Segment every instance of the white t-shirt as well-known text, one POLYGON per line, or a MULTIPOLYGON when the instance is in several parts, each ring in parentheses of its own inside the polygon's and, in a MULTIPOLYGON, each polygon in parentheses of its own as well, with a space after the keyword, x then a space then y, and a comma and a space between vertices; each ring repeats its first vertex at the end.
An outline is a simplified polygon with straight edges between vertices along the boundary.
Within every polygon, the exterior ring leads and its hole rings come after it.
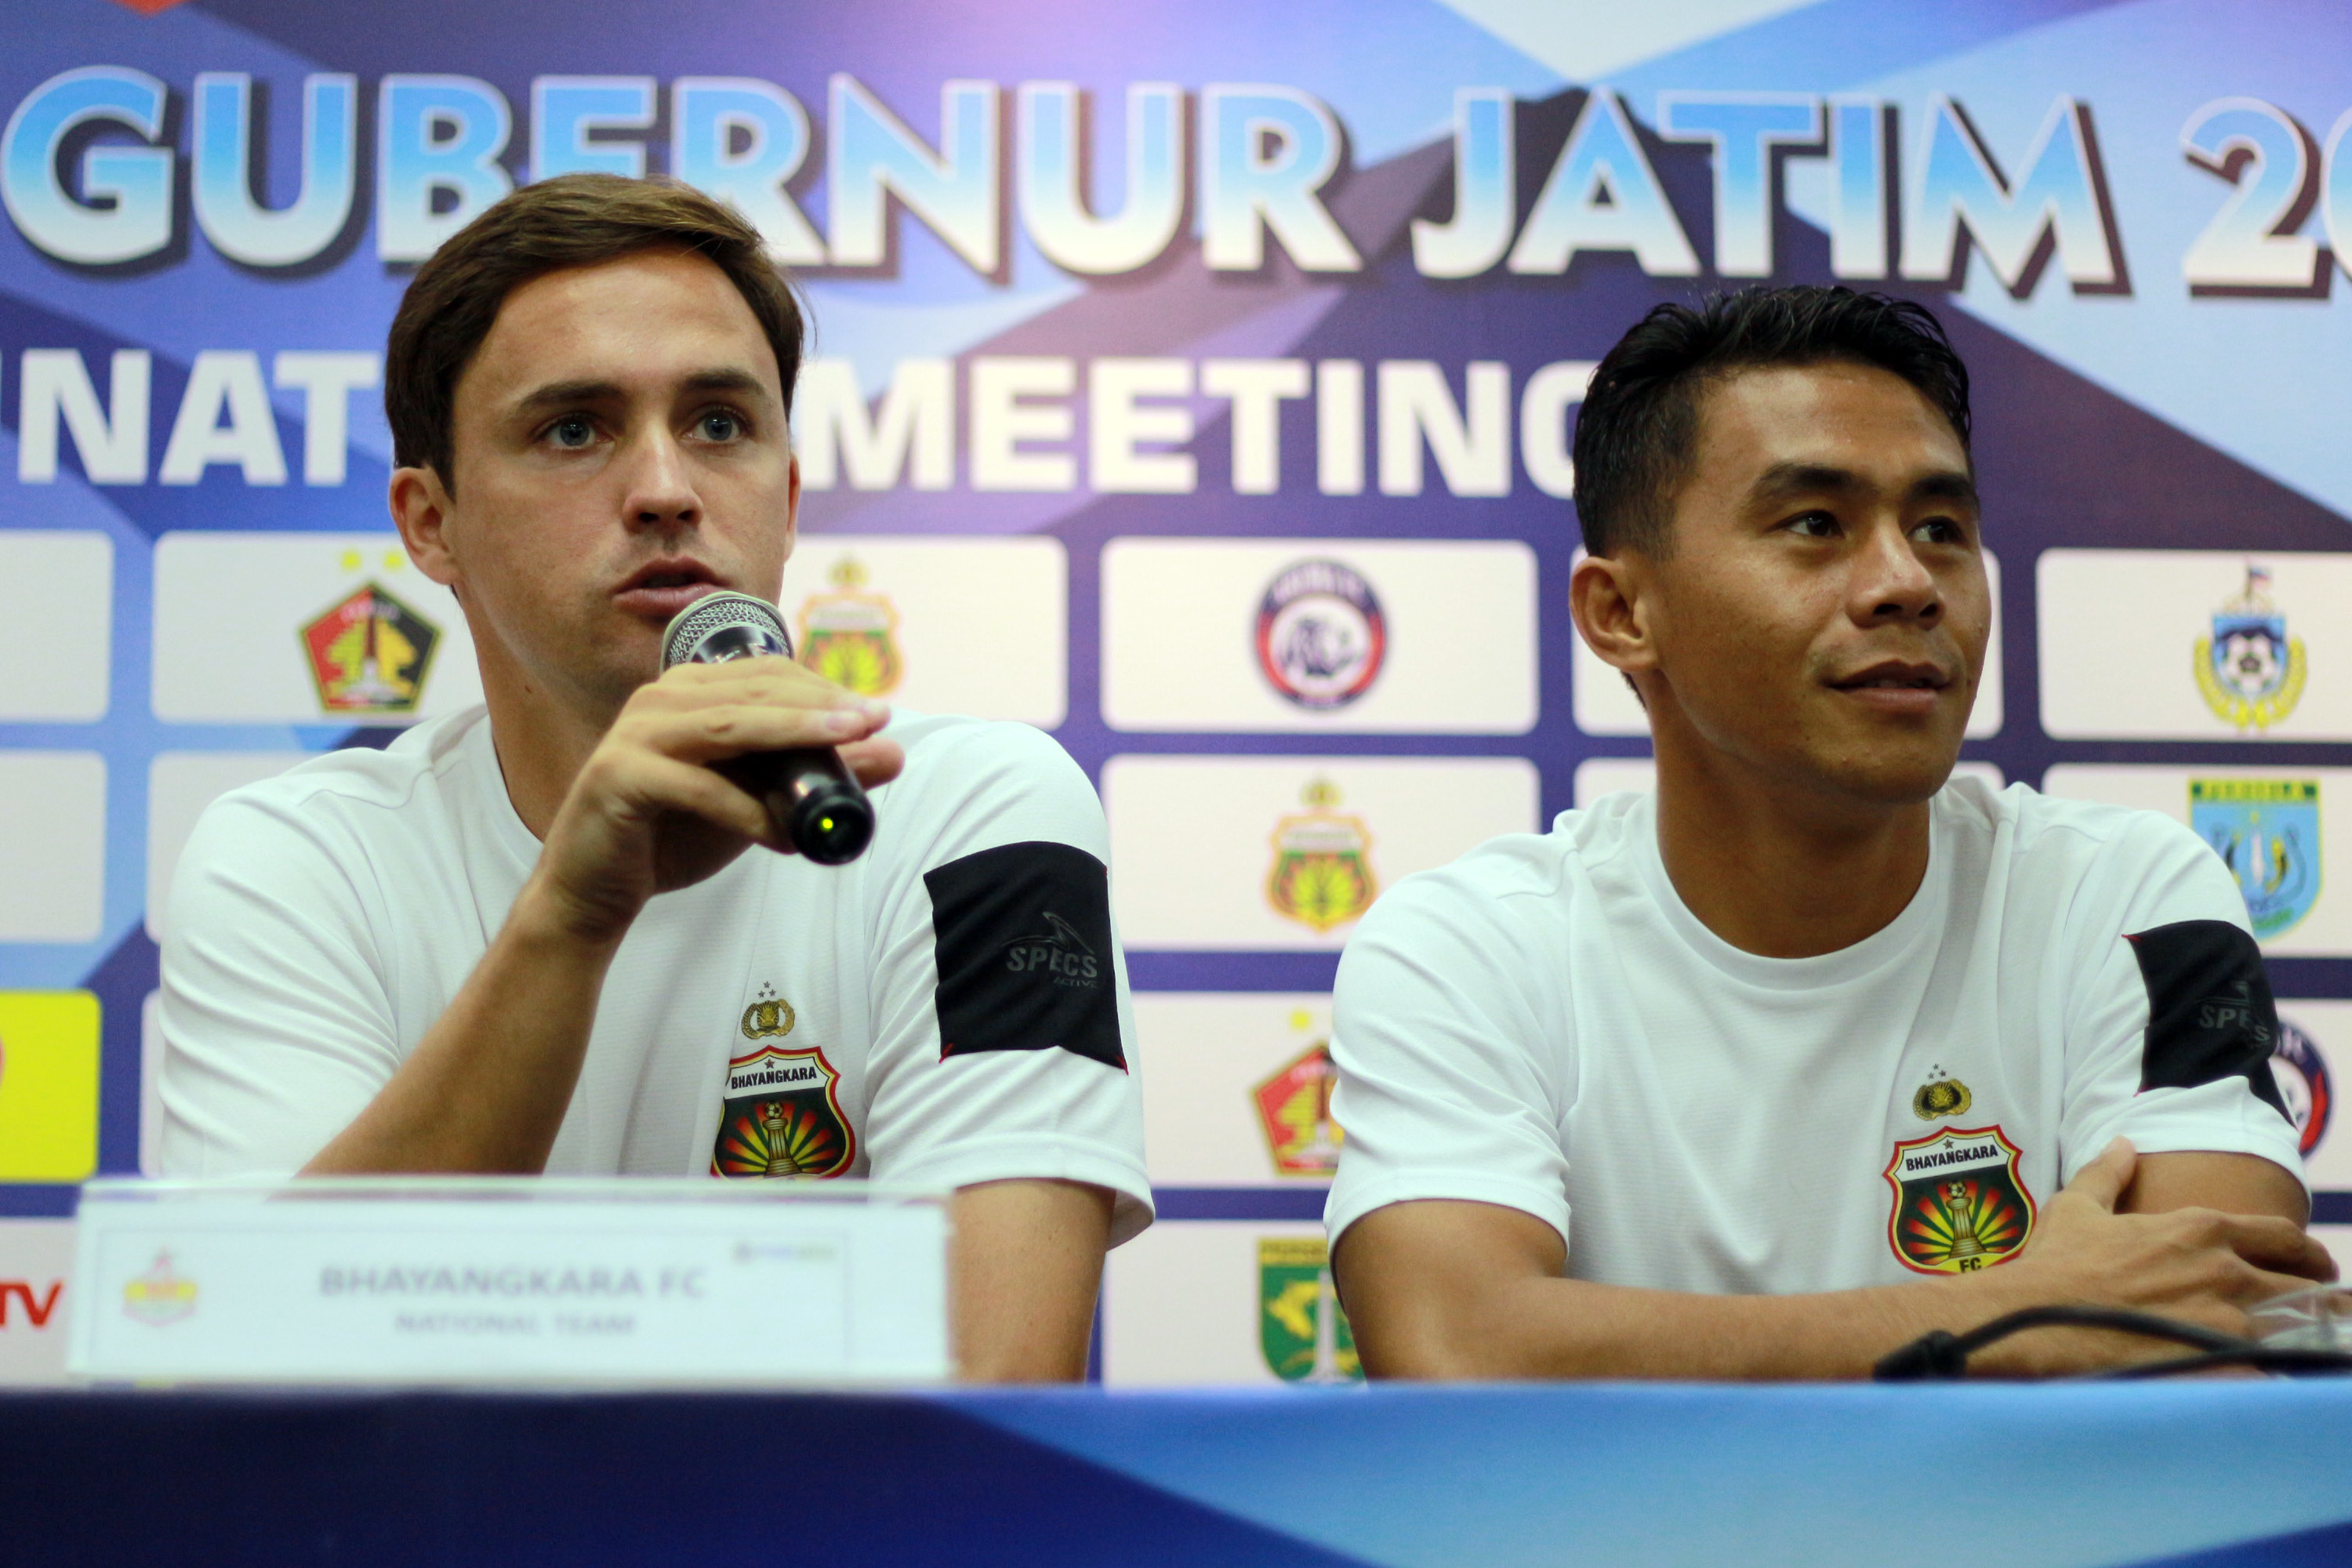
MULTIPOLYGON (((551 1173, 851 1176, 944 1188, 1006 1178, 1065 1178, 1116 1192, 1115 1239, 1126 1240, 1150 1221, 1129 994, 1107 900, 1105 820, 1087 777, 1048 736, 1021 725, 901 711, 887 731, 908 752, 903 775, 873 792, 878 827, 865 857, 839 868, 751 847, 709 880, 652 899, 625 936, 605 978, 583 1067, 546 1168, 551 1173)), ((292 1172, 369 1104, 446 1007, 503 923, 541 847, 511 807, 483 710, 417 725, 385 751, 341 750, 225 796, 205 813, 177 868, 162 960, 163 1164, 174 1176, 292 1172)))
POLYGON ((1861 1287, 1998 1264, 2025 1244, 2038 1207, 2118 1134, 2145 1152, 2191 1150, 2257 1153, 2299 1174, 2298 1147, 2270 1077, 2271 998, 2234 882, 2210 848, 2168 818, 1960 779, 1933 799, 1930 862, 1919 891, 1887 928, 1822 957, 1775 960, 1738 950, 1704 927, 1678 897, 1658 855, 1654 797, 1624 794, 1559 817, 1551 833, 1497 838, 1447 868, 1403 879, 1376 904, 1344 952, 1334 1000, 1335 1117, 1347 1134, 1326 1217, 1332 1237, 1374 1208, 1410 1199, 1479 1200, 1531 1213, 1566 1237, 1570 1277, 1624 1285, 1717 1293, 1784 1293, 1861 1287))

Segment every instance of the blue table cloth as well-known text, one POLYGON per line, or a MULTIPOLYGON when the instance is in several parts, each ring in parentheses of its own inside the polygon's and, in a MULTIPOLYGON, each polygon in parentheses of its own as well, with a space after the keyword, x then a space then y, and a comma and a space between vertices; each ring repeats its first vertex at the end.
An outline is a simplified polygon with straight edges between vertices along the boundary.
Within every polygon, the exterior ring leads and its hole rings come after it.
POLYGON ((2026 1568, 2150 1563, 2310 1564, 2352 1562, 2352 1381, 2035 1386, 1727 1388, 1708 1386, 1407 1387, 1151 1394, 1075 1390, 847 1395, 334 1393, 19 1394, 0 1398, 0 1563, 541 1563, 1285 1564, 1985 1564, 2026 1568))

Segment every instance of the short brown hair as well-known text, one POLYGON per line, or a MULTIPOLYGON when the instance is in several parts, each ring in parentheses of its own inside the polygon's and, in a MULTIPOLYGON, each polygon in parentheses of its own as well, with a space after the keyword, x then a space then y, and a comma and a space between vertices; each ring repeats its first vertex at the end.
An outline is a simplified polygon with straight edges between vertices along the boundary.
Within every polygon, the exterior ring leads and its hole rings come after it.
POLYGON ((454 399, 457 384, 513 289, 545 273, 603 263, 647 250, 677 249, 704 257, 720 268, 740 291, 774 350, 785 408, 791 405, 803 351, 803 318, 791 282, 769 257, 761 235, 739 214, 689 185, 669 179, 630 179, 606 173, 560 175, 518 189, 492 205, 439 247, 419 268, 404 297, 388 336, 384 401, 398 467, 428 466, 453 486, 454 399))

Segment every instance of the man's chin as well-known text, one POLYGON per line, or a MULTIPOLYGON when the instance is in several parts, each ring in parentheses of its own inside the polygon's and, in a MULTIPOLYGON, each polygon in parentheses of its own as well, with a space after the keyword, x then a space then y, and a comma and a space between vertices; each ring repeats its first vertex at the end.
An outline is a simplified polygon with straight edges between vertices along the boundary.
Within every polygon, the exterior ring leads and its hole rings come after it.
POLYGON ((650 623, 640 617, 621 616, 605 617, 600 632, 578 665, 583 679, 615 709, 638 689, 656 679, 662 672, 660 652, 664 625, 650 623))
POLYGON ((1849 763, 1832 770, 1834 786, 1849 795, 1887 806, 1911 805, 1928 800, 1945 786, 1958 763, 1958 750, 1912 756, 1881 756, 1859 764, 1849 763))

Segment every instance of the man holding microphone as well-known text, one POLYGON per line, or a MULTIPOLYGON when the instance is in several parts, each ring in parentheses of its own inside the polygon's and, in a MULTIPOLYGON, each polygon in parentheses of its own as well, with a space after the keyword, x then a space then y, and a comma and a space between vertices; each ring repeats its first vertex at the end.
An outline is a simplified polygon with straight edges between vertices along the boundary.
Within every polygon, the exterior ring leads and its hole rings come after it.
POLYGON ((483 215, 418 269, 390 333, 385 397, 397 452, 390 504, 413 563, 457 595, 479 657, 486 708, 417 725, 384 752, 337 752, 225 797, 205 815, 179 866, 163 960, 163 1163, 168 1174, 506 1173, 856 1176, 955 1189, 950 1321, 962 1374, 980 1379, 1080 1376, 1104 1252, 1150 1221, 1126 977, 1108 915, 1102 814, 1084 774, 1050 739, 1024 725, 890 713, 778 657, 661 668, 664 628, 714 591, 774 601, 793 543, 799 481, 787 421, 803 332, 793 292, 740 216, 681 184, 577 174, 522 188, 483 215), (721 769, 754 753, 828 746, 872 790, 878 824, 869 852, 838 867, 792 855, 764 806, 721 769))

